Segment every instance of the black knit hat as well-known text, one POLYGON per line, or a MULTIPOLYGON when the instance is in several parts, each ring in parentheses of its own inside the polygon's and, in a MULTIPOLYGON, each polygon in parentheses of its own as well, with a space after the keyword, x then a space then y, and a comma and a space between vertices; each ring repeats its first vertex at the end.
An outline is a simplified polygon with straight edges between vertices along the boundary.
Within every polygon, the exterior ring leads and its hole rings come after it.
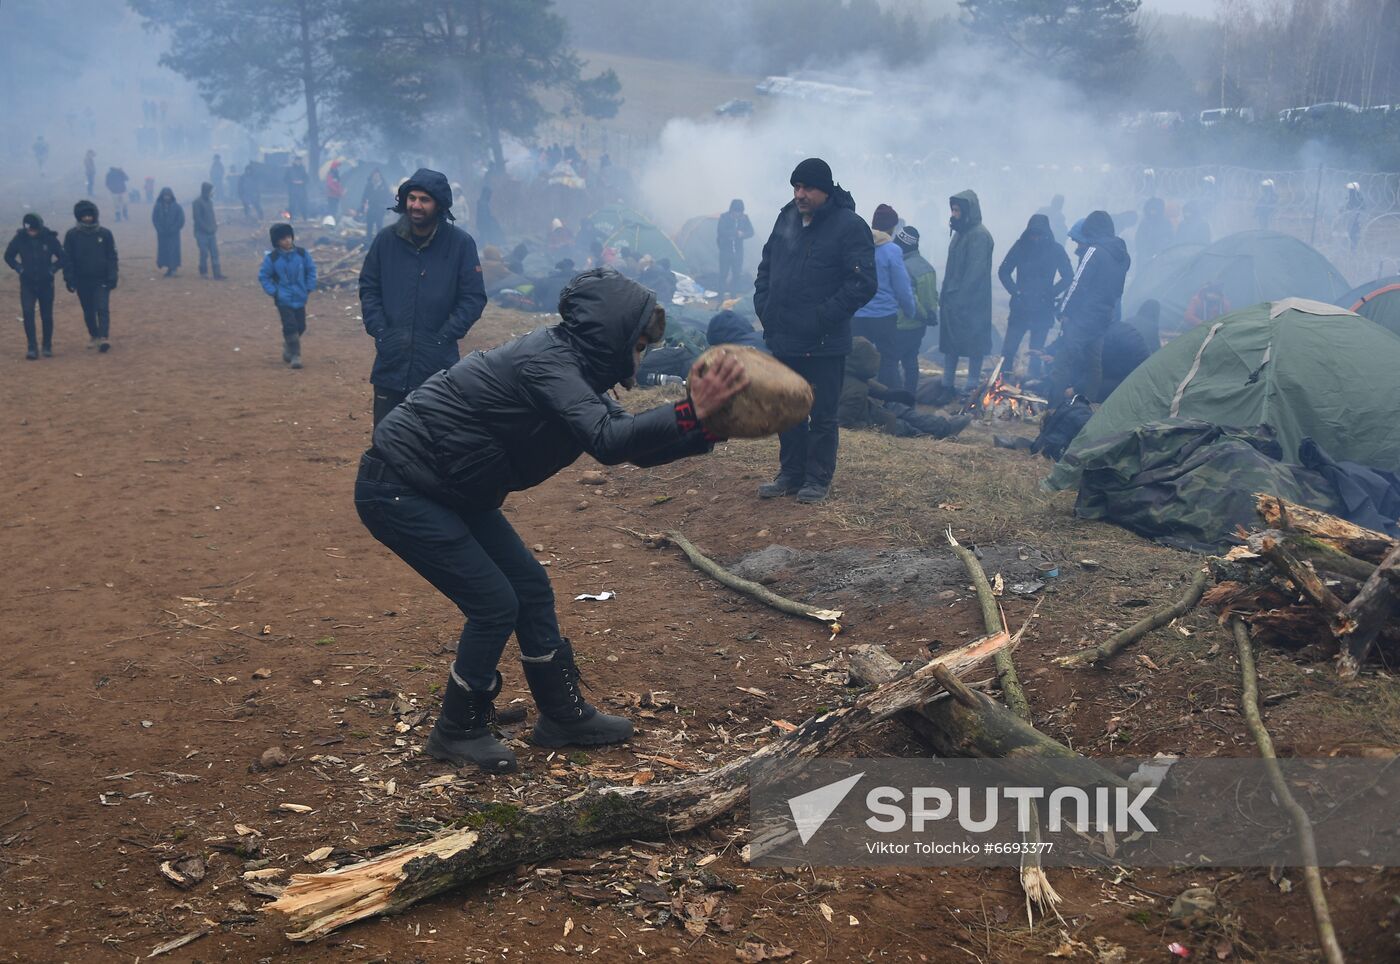
POLYGON ((790 182, 794 187, 799 183, 812 188, 816 188, 828 194, 832 193, 834 189, 833 175, 829 166, 823 159, 813 157, 805 159, 796 166, 790 178, 790 182))
POLYGON ((270 240, 273 247, 277 247, 281 239, 294 237, 294 227, 289 223, 276 223, 270 227, 269 234, 270 240))
POLYGON ((22 218, 22 223, 25 228, 31 228, 35 230, 42 230, 44 227, 44 222, 41 216, 36 213, 31 212, 25 214, 22 218))

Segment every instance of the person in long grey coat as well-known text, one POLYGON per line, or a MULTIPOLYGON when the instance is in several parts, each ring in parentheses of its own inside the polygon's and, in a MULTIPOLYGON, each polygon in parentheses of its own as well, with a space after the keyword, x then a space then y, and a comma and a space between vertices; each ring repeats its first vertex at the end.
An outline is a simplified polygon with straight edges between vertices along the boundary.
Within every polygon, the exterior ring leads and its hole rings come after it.
POLYGON ((183 208, 176 200, 171 188, 165 187, 161 191, 153 207, 152 214, 152 222, 157 235, 157 267, 165 269, 166 277, 174 276, 181 265, 181 233, 185 224, 185 214, 183 208))
POLYGON ((950 197, 950 226, 954 236, 949 248, 940 299, 939 351, 944 355, 943 385, 948 396, 956 391, 956 369, 959 357, 968 357, 969 363, 966 390, 975 389, 979 383, 983 358, 992 350, 992 281, 994 240, 983 223, 979 200, 973 190, 966 190, 950 197))

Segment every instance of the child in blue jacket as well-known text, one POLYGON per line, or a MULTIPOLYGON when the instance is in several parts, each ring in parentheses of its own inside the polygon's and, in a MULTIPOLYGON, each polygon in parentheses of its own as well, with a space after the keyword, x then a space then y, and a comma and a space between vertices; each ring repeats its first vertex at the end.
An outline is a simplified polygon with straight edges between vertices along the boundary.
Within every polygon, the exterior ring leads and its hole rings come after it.
POLYGON ((284 340, 283 360, 293 369, 301 369, 300 338, 306 327, 306 304, 317 283, 317 269, 309 252, 295 244, 294 230, 290 223, 277 223, 270 228, 270 238, 273 248, 266 253, 259 272, 259 281, 265 292, 274 299, 281 321, 284 340))

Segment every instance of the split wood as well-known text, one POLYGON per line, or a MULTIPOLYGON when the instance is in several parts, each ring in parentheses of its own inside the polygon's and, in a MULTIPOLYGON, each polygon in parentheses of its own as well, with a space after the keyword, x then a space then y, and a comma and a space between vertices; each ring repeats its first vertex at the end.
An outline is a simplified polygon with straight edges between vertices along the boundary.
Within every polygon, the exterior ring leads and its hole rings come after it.
POLYGON ((1306 812, 1292 795, 1282 774, 1271 738, 1262 720, 1258 704, 1258 683, 1249 630, 1239 617, 1232 617, 1231 624, 1236 643, 1242 678, 1241 702, 1246 723, 1263 757, 1275 795, 1291 816, 1303 850, 1306 887, 1320 941, 1329 964, 1343 964, 1344 959, 1330 915, 1319 870, 1312 825, 1306 812))
POLYGON ((752 754, 705 773, 670 783, 590 788, 558 802, 531 808, 497 804, 465 818, 466 828, 426 841, 396 848, 369 860, 319 874, 296 874, 280 897, 263 910, 284 914, 292 928, 287 937, 302 942, 316 940, 356 920, 398 912, 423 899, 509 868, 573 854, 587 847, 618 839, 644 837, 661 839, 702 826, 727 813, 747 797, 752 768, 767 763, 783 774, 883 721, 926 703, 943 688, 935 674, 941 668, 959 676, 1012 644, 1009 636, 1002 632, 978 640, 933 661, 918 670, 860 696, 853 704, 818 716, 752 754))
POLYGON ((1110 658, 1141 639, 1149 633, 1169 624, 1192 610, 1199 604, 1210 578, 1209 568, 1203 568, 1196 573, 1186 594, 1170 606, 1151 614, 1099 644, 1056 659, 1058 665, 1074 668, 1096 665, 1110 658))

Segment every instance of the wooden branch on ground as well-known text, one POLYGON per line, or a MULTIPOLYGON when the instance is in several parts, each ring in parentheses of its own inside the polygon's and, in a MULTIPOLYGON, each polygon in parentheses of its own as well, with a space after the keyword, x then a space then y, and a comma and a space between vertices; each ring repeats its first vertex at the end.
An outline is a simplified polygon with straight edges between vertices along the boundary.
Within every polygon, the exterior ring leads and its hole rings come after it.
POLYGON ((524 863, 535 863, 574 853, 590 846, 621 838, 660 837, 688 831, 718 818, 745 799, 753 766, 770 763, 783 773, 904 711, 927 704, 942 688, 935 673, 940 668, 958 676, 1012 644, 1005 632, 983 638, 937 659, 910 674, 860 696, 853 704, 808 720, 794 732, 718 769, 671 783, 589 789, 557 803, 531 808, 495 804, 465 819, 466 829, 392 850, 369 860, 324 873, 295 875, 280 897, 262 909, 286 915, 293 930, 287 936, 296 941, 314 941, 356 920, 398 912, 426 898, 524 863))
MULTIPOLYGON (((950 546, 961 561, 972 580, 982 613, 985 633, 992 634, 1006 631, 992 589, 984 571, 974 553, 956 540, 949 525, 945 534, 950 546)), ((996 657, 996 666, 1004 699, 1008 706, 1024 721, 1031 723, 1031 711, 1010 653, 1005 651, 996 657)))
POLYGON ((1240 664, 1242 681, 1241 703, 1247 725, 1263 757, 1275 795, 1291 816, 1303 850, 1306 887, 1320 941, 1329 964, 1343 964, 1344 959, 1331 918, 1321 880, 1312 825, 1306 812, 1291 794, 1278 763, 1272 740, 1262 720, 1258 704, 1257 673, 1248 629, 1241 619, 1234 617, 1231 622, 1240 664))
POLYGON ((1358 526, 1332 515, 1302 506, 1272 495, 1256 493, 1256 503, 1259 514, 1270 528, 1306 534, 1344 554, 1377 564, 1397 544, 1395 540, 1384 534, 1358 526))
POLYGON ((1325 584, 1314 569, 1294 556, 1282 543, 1269 537, 1258 540, 1258 553, 1293 584, 1310 603, 1326 613, 1335 614, 1343 608, 1344 604, 1325 584))
POLYGON ((1351 679, 1356 677, 1381 631, 1400 610, 1400 584, 1395 577, 1400 574, 1400 545, 1390 551, 1353 599, 1334 615, 1334 632, 1341 644, 1341 651, 1338 668, 1343 679, 1351 679))
POLYGON ((1099 644, 1056 659, 1058 665, 1075 668, 1099 664, 1141 639, 1149 633, 1166 625, 1189 612, 1200 602, 1210 578, 1209 568, 1203 568, 1196 573, 1186 594, 1170 606, 1151 614, 1099 644))
POLYGON ((667 532, 664 537, 680 548, 694 566, 715 580, 728 587, 751 596, 771 607, 786 613, 816 620, 828 624, 834 632, 840 632, 841 611, 822 609, 779 596, 760 584, 738 576, 707 557, 679 531, 667 532))

